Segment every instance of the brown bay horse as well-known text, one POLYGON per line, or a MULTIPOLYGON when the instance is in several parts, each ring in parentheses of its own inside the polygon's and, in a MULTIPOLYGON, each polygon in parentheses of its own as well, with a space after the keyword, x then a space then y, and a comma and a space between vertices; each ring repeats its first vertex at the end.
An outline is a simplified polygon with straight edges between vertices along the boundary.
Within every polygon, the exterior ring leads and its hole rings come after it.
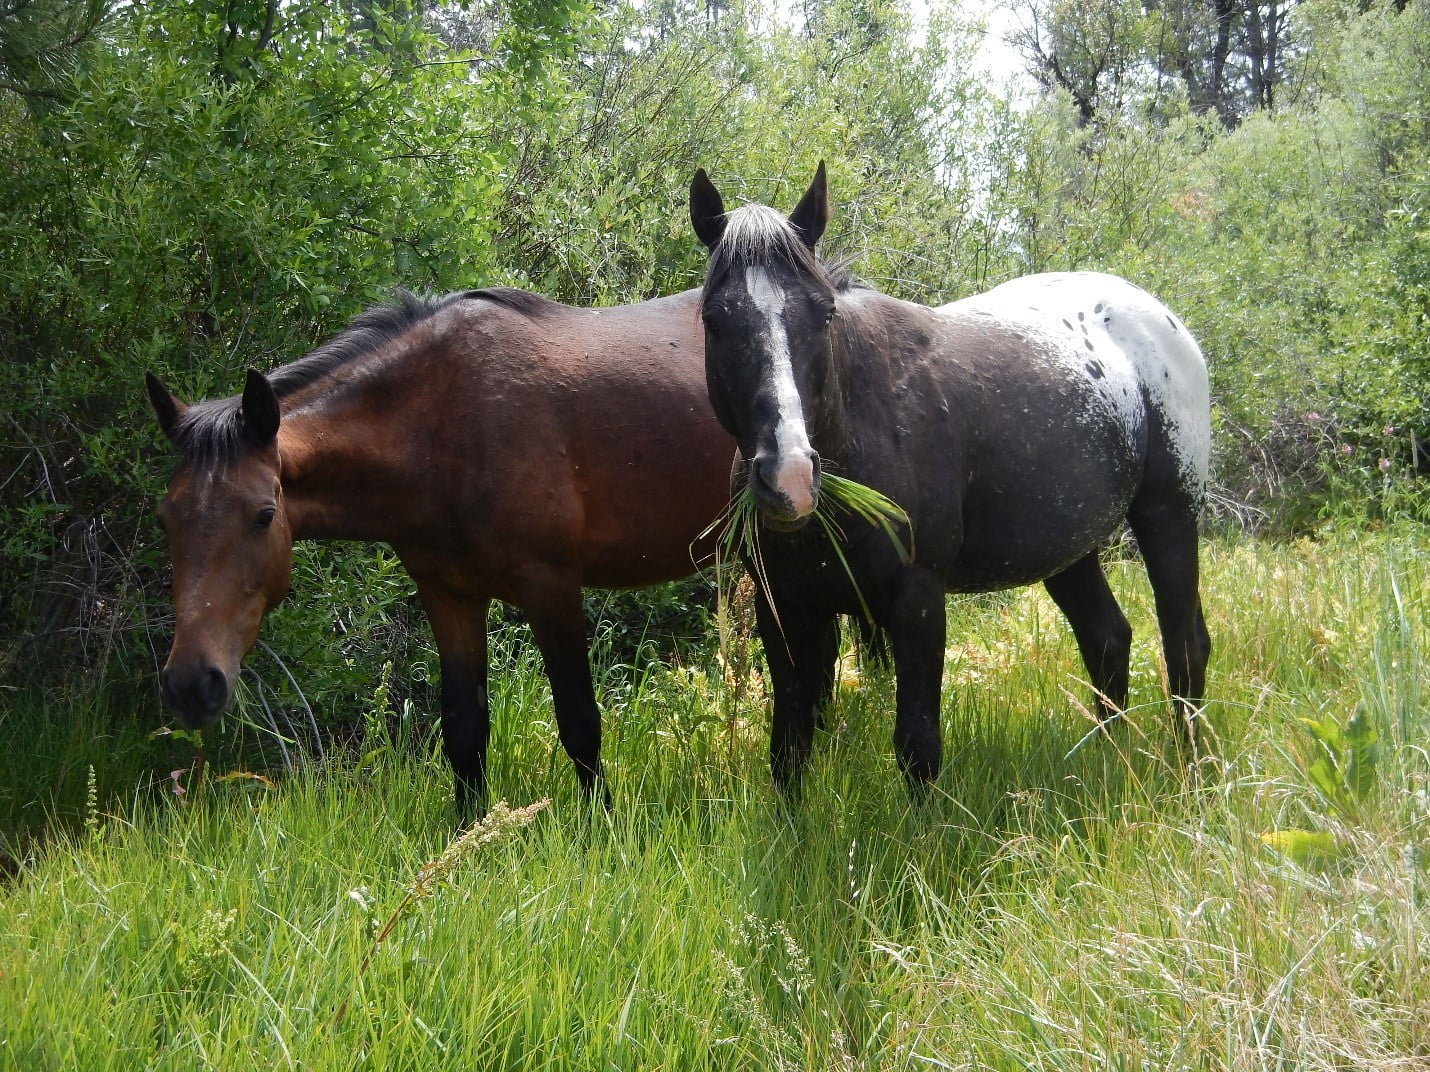
POLYGON ((401 293, 396 303, 370 309, 314 352, 266 376, 250 370, 242 396, 185 406, 152 374, 146 386, 160 425, 181 458, 158 511, 172 556, 175 637, 160 681, 164 699, 186 725, 196 729, 215 723, 229 704, 240 662, 257 641, 261 620, 289 588, 292 544, 297 539, 369 540, 390 543, 416 584, 440 656, 442 745, 454 771, 458 811, 463 818, 484 802, 489 731, 487 621, 490 601, 500 599, 524 611, 549 676, 560 739, 588 793, 600 784, 600 719, 589 667, 582 587, 642 587, 686 576, 696 569, 691 543, 726 503, 733 443, 711 413, 705 382, 697 291, 608 309, 575 309, 519 290, 492 288, 425 300, 401 293))

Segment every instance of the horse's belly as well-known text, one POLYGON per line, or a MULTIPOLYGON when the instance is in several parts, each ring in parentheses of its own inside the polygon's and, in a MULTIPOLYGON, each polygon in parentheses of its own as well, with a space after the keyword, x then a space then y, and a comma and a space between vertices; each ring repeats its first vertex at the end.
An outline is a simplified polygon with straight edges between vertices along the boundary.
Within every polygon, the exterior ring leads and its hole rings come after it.
POLYGON ((1131 495, 1124 495, 1076 509, 1035 505, 1017 512, 1007 527, 991 526, 975 520, 966 523, 963 541, 947 575, 946 588, 956 592, 990 591, 1032 584, 1058 573, 1103 544, 1116 531, 1125 516, 1131 495))
POLYGON ((1060 447, 1009 450, 990 463, 970 468, 958 520, 958 547, 949 572, 950 591, 992 590, 1037 582, 1060 571, 1105 542, 1121 526, 1142 478, 1144 440, 1120 425, 1110 423, 1095 429, 1083 428, 1083 438, 1063 440, 1060 447))
MULTIPOLYGON (((1027 329, 1018 340, 999 377, 991 378, 966 411, 969 426, 964 469, 952 472, 949 494, 956 517, 949 517, 953 556, 945 568, 950 590, 991 590, 1035 582, 1059 572, 1104 542, 1123 520, 1143 476, 1148 442, 1146 411, 1136 374, 1123 354, 1103 344, 1074 345, 1041 329, 1027 329)), ((959 457, 958 447, 950 445, 950 457, 959 457)))

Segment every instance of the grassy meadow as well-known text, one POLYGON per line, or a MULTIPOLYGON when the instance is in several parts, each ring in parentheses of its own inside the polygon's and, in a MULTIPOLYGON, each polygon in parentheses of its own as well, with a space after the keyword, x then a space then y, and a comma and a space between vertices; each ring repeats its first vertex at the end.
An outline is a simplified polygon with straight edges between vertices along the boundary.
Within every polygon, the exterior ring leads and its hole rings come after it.
POLYGON ((0 887, 0 1069, 56 1069, 1405 1069, 1430 1067, 1430 915, 1425 908, 1430 820, 1430 540, 1424 530, 1334 532, 1303 542, 1212 541, 1206 549, 1204 590, 1213 643, 1206 757, 1184 774, 1170 745, 1150 596, 1136 558, 1111 560, 1112 579, 1136 630, 1130 721, 1107 740, 1093 736, 1073 640, 1041 588, 949 603, 944 775, 928 802, 911 806, 891 758, 891 678, 849 665, 802 798, 788 806, 769 787, 763 690, 730 644, 728 663, 605 674, 606 754, 616 803, 609 813, 584 810, 550 718, 549 699, 533 655, 509 648, 494 679, 493 800, 551 803, 524 826, 494 827, 485 843, 451 849, 450 778, 423 728, 364 742, 272 784, 225 776, 239 763, 210 741, 204 780, 194 779, 187 743, 151 739, 153 704, 129 721, 95 702, 45 709, 37 699, 1 694, 0 813, 8 865, 0 887))

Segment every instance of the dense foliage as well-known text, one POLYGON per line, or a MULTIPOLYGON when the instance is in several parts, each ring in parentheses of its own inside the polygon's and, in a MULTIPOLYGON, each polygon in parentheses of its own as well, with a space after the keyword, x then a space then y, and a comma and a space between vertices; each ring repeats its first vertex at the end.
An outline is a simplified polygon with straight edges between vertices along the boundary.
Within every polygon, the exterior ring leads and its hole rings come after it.
MULTIPOLYGON (((1426 514, 1422 475, 1430 462, 1427 325, 1430 308, 1430 18, 1424 4, 1368 6, 1313 0, 1278 15, 1276 68, 1248 89, 1246 23, 1220 59, 1200 8, 1100 6, 1107 19, 1056 22, 1062 54, 1090 53, 1092 31, 1114 34, 1116 99, 1092 107, 1054 78, 1035 97, 1000 89, 974 62, 977 33, 954 9, 935 8, 921 29, 899 0, 810 0, 795 19, 751 4, 512 3, 436 8, 406 0, 339 5, 163 0, 109 6, 89 0, 3 0, 0 5, 0 627, 0 674, 53 673, 61 658, 145 680, 165 642, 162 555, 149 515, 168 465, 139 387, 146 368, 160 372, 186 398, 233 392, 244 370, 292 360, 395 285, 438 291, 508 281, 574 302, 622 302, 694 285, 701 261, 685 220, 684 188, 702 164, 745 195, 785 205, 823 156, 840 206, 827 246, 887 290, 935 303, 1029 270, 1100 268, 1120 272, 1160 294, 1197 333, 1211 362, 1218 416, 1218 506, 1241 520, 1303 529, 1328 512, 1426 514)), ((425 659, 408 584, 389 553, 308 547, 298 556, 297 602, 276 614, 267 631, 275 652, 304 664, 304 685, 324 716, 370 692, 385 661, 404 666, 403 687, 421 689, 425 659)), ((671 619, 688 621, 705 597, 687 586, 671 619)), ((642 629, 626 624, 618 653, 628 660, 642 629)))

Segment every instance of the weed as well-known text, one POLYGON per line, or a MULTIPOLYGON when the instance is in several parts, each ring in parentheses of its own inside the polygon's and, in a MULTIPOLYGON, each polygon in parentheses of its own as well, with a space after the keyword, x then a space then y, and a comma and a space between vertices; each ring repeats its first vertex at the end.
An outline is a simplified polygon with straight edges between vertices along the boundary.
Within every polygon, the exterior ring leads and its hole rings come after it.
MULTIPOLYGON (((484 817, 476 821, 450 843, 442 853, 419 868, 400 901, 373 936, 371 945, 359 965, 356 974, 356 983, 360 984, 375 954, 397 925, 419 902, 430 898, 443 883, 451 880, 459 865, 477 854, 484 848, 507 837, 514 831, 531 823, 539 812, 549 806, 550 800, 543 799, 524 807, 512 809, 503 801, 497 802, 484 817)), ((343 1019, 348 1004, 345 1000, 334 1016, 337 1023, 343 1019)))
POLYGON ((192 924, 177 920, 172 922, 170 932, 170 945, 175 976, 181 988, 188 990, 196 989, 217 975, 229 957, 229 946, 238 914, 236 909, 213 909, 202 912, 192 924))

